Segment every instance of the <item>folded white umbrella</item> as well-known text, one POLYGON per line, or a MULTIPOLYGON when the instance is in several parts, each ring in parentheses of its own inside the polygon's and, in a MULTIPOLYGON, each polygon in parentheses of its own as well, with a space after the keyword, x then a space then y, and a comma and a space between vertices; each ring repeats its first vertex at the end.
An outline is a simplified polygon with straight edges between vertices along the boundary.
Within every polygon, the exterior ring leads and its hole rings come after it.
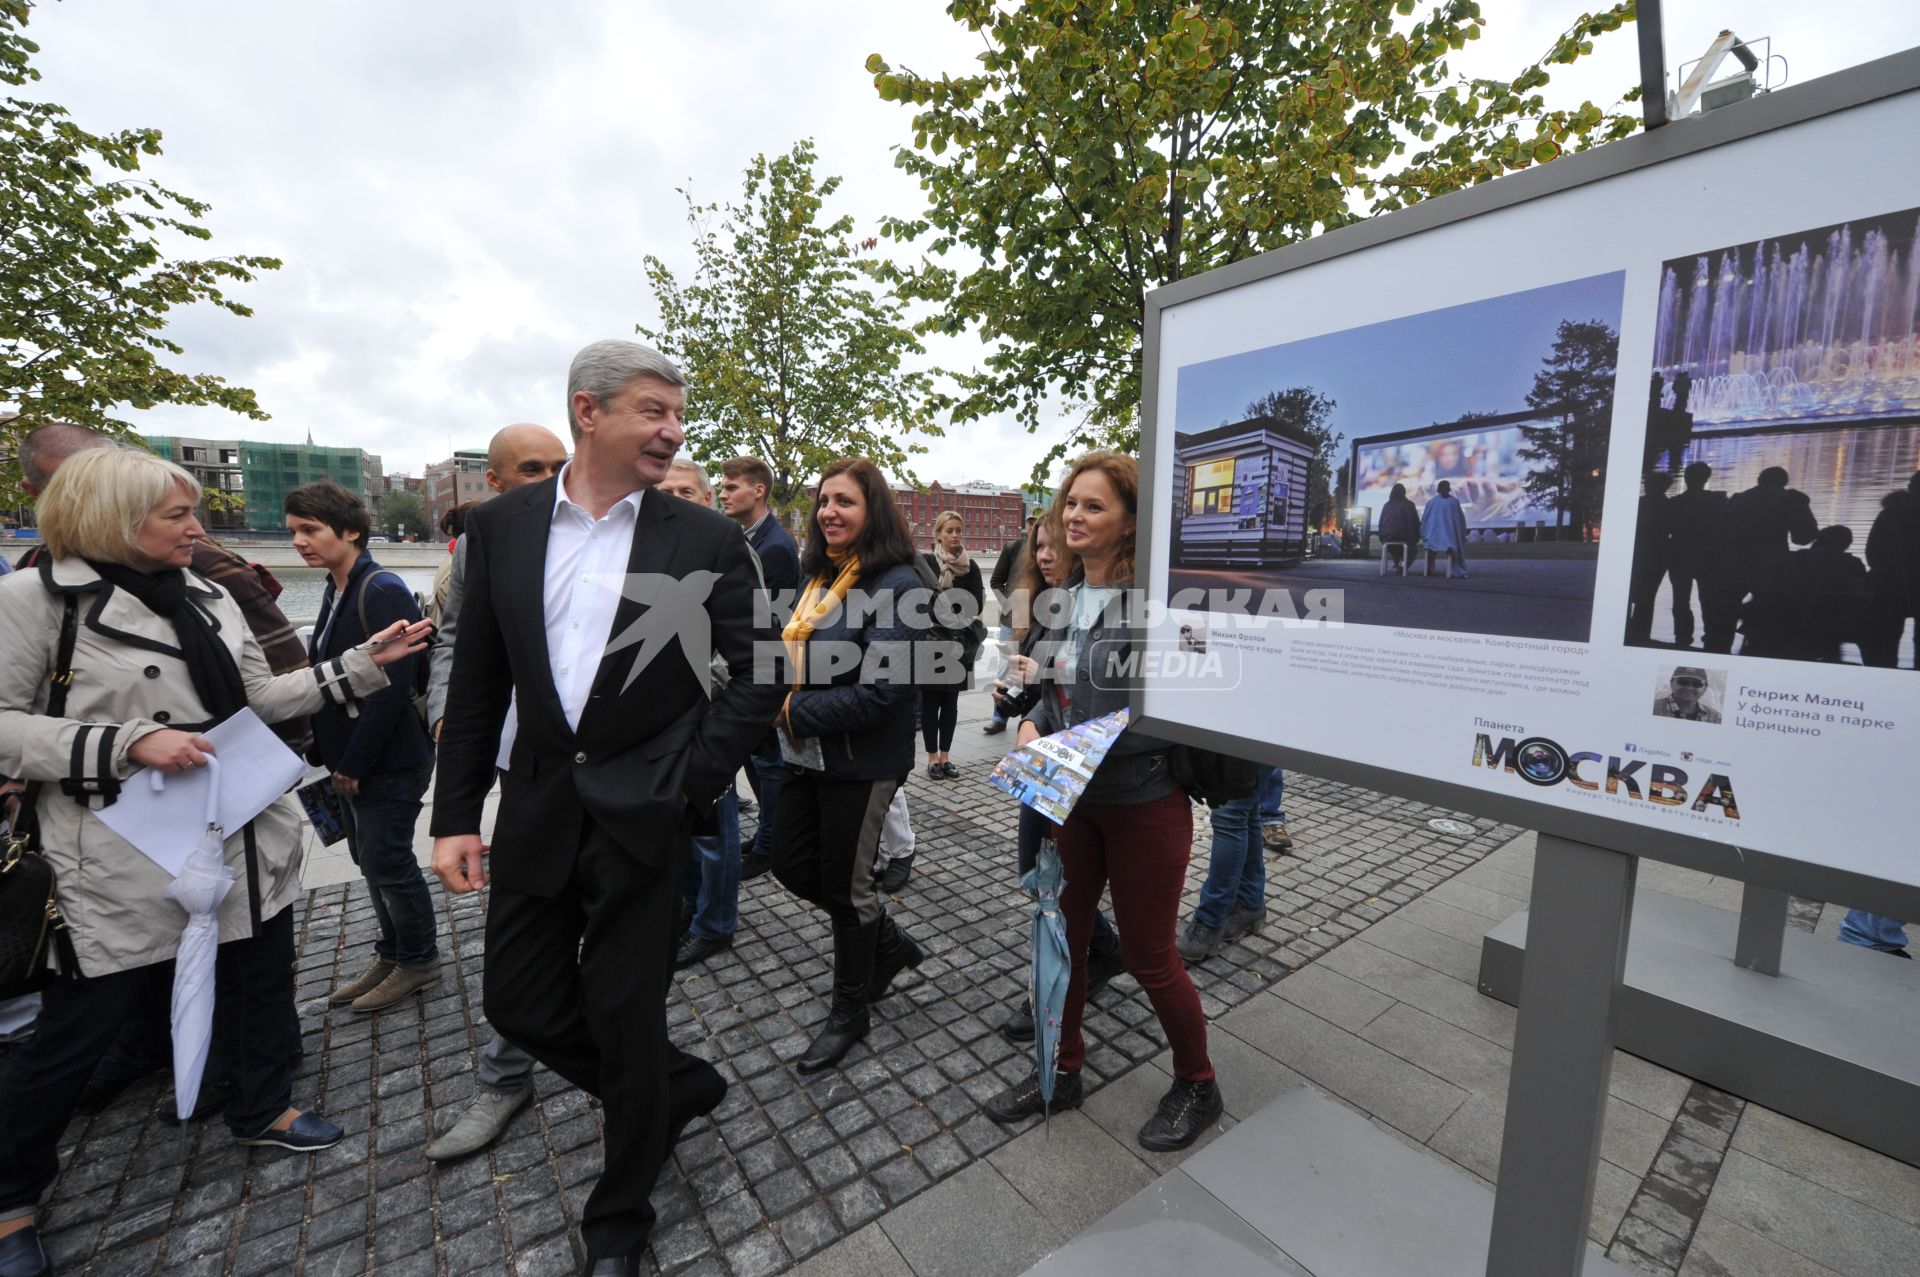
POLYGON ((209 776, 205 831, 166 893, 189 915, 176 956, 171 1016, 177 1115, 184 1122, 197 1102, 210 1047, 215 999, 215 967, 219 942, 218 909, 237 877, 225 863, 223 851, 225 833, 218 814, 220 763, 210 755, 204 764, 209 776))

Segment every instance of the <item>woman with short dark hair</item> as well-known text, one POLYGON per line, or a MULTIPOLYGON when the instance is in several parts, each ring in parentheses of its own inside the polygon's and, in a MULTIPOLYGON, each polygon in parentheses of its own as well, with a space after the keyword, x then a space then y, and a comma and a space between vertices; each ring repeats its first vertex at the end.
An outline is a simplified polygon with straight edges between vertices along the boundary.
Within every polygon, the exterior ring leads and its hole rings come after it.
MULTIPOLYGON (((411 657, 395 666, 393 683, 353 709, 331 705, 314 716, 315 755, 332 773, 332 788, 340 796, 349 850, 365 881, 379 929, 372 963, 359 977, 333 990, 328 1000, 366 1013, 385 1009, 440 981, 436 919, 431 897, 413 850, 415 829, 433 768, 434 744, 412 703, 416 666, 411 657)), ((397 620, 416 621, 420 615, 409 588, 365 551, 371 520, 358 496, 328 480, 289 491, 283 505, 294 548, 306 563, 330 574, 308 650, 313 665, 320 669, 373 632, 397 620)))
POLYGON ((803 1074, 817 1072, 838 1063, 870 1030, 869 1003, 880 1001, 899 972, 920 963, 923 951, 890 920, 874 879, 876 851, 887 809, 913 764, 914 633, 899 595, 924 588, 908 527, 879 469, 867 459, 852 457, 828 465, 818 487, 800 567, 806 583, 784 635, 794 685, 776 721, 791 757, 778 806, 773 844, 773 872, 790 891, 826 911, 833 927, 834 981, 829 1019, 796 1065, 803 1074))

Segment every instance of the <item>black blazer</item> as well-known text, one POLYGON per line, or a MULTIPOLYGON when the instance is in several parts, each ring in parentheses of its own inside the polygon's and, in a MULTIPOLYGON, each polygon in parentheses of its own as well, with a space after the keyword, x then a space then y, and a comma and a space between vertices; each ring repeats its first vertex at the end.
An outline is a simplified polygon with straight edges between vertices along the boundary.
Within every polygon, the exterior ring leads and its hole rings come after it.
POLYGON ((797 592, 801 584, 797 545, 793 538, 779 522, 776 515, 769 513, 749 537, 749 543, 759 557, 767 590, 777 601, 784 592, 797 592))
MULTIPOLYGON (((714 574, 705 603, 714 649, 724 658, 733 677, 709 702, 707 663, 694 670, 675 642, 652 659, 629 687, 626 675, 643 648, 637 645, 604 656, 576 731, 569 727, 552 678, 543 609, 545 566, 557 478, 510 491, 477 507, 467 521, 462 613, 442 733, 432 832, 436 836, 478 833, 510 694, 517 690, 518 732, 505 775, 491 858, 492 877, 503 888, 541 896, 557 895, 567 883, 580 840, 583 812, 643 862, 657 867, 683 851, 690 821, 705 816, 767 729, 788 691, 776 677, 755 680, 756 643, 778 652, 778 633, 754 623, 760 576, 739 525, 717 513, 651 489, 641 501, 627 571, 684 579, 697 572, 714 574)), ((651 609, 625 597, 616 609, 612 635, 619 635, 651 609)))

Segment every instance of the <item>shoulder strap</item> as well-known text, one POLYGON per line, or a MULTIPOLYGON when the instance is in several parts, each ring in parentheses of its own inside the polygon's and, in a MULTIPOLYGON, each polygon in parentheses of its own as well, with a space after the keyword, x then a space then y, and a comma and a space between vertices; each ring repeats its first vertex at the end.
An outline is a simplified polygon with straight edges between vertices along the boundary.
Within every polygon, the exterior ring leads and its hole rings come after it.
POLYGON ((364 639, 371 636, 366 608, 367 604, 366 600, 367 586, 374 577, 384 575, 391 576, 405 588, 405 581, 396 574, 387 569, 382 568, 366 575, 357 588, 357 614, 364 639))
MULTIPOLYGON (((79 602, 75 594, 66 594, 63 601, 63 612, 46 714, 50 717, 64 717, 69 690, 73 678, 72 663, 77 640, 79 602)), ((36 780, 28 783, 22 791, 15 824, 15 834, 38 836, 37 805, 43 782, 36 780)))
POLYGON ((51 678, 52 688, 46 713, 51 717, 63 717, 69 690, 73 679, 72 662, 77 642, 78 610, 78 597, 70 593, 64 597, 62 623, 55 658, 55 670, 51 678))

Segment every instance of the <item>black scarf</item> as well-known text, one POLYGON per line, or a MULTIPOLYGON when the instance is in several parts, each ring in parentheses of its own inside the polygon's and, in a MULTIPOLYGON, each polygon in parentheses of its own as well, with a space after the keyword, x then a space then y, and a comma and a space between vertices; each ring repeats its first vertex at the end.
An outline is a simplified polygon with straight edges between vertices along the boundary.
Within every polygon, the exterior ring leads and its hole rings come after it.
POLYGON ((124 591, 160 618, 171 622, 195 691, 209 715, 209 725, 223 721, 247 706, 247 698, 237 663, 218 636, 216 625, 193 602, 188 591, 185 571, 176 568, 148 574, 125 565, 87 560, 101 578, 116 589, 124 591))

